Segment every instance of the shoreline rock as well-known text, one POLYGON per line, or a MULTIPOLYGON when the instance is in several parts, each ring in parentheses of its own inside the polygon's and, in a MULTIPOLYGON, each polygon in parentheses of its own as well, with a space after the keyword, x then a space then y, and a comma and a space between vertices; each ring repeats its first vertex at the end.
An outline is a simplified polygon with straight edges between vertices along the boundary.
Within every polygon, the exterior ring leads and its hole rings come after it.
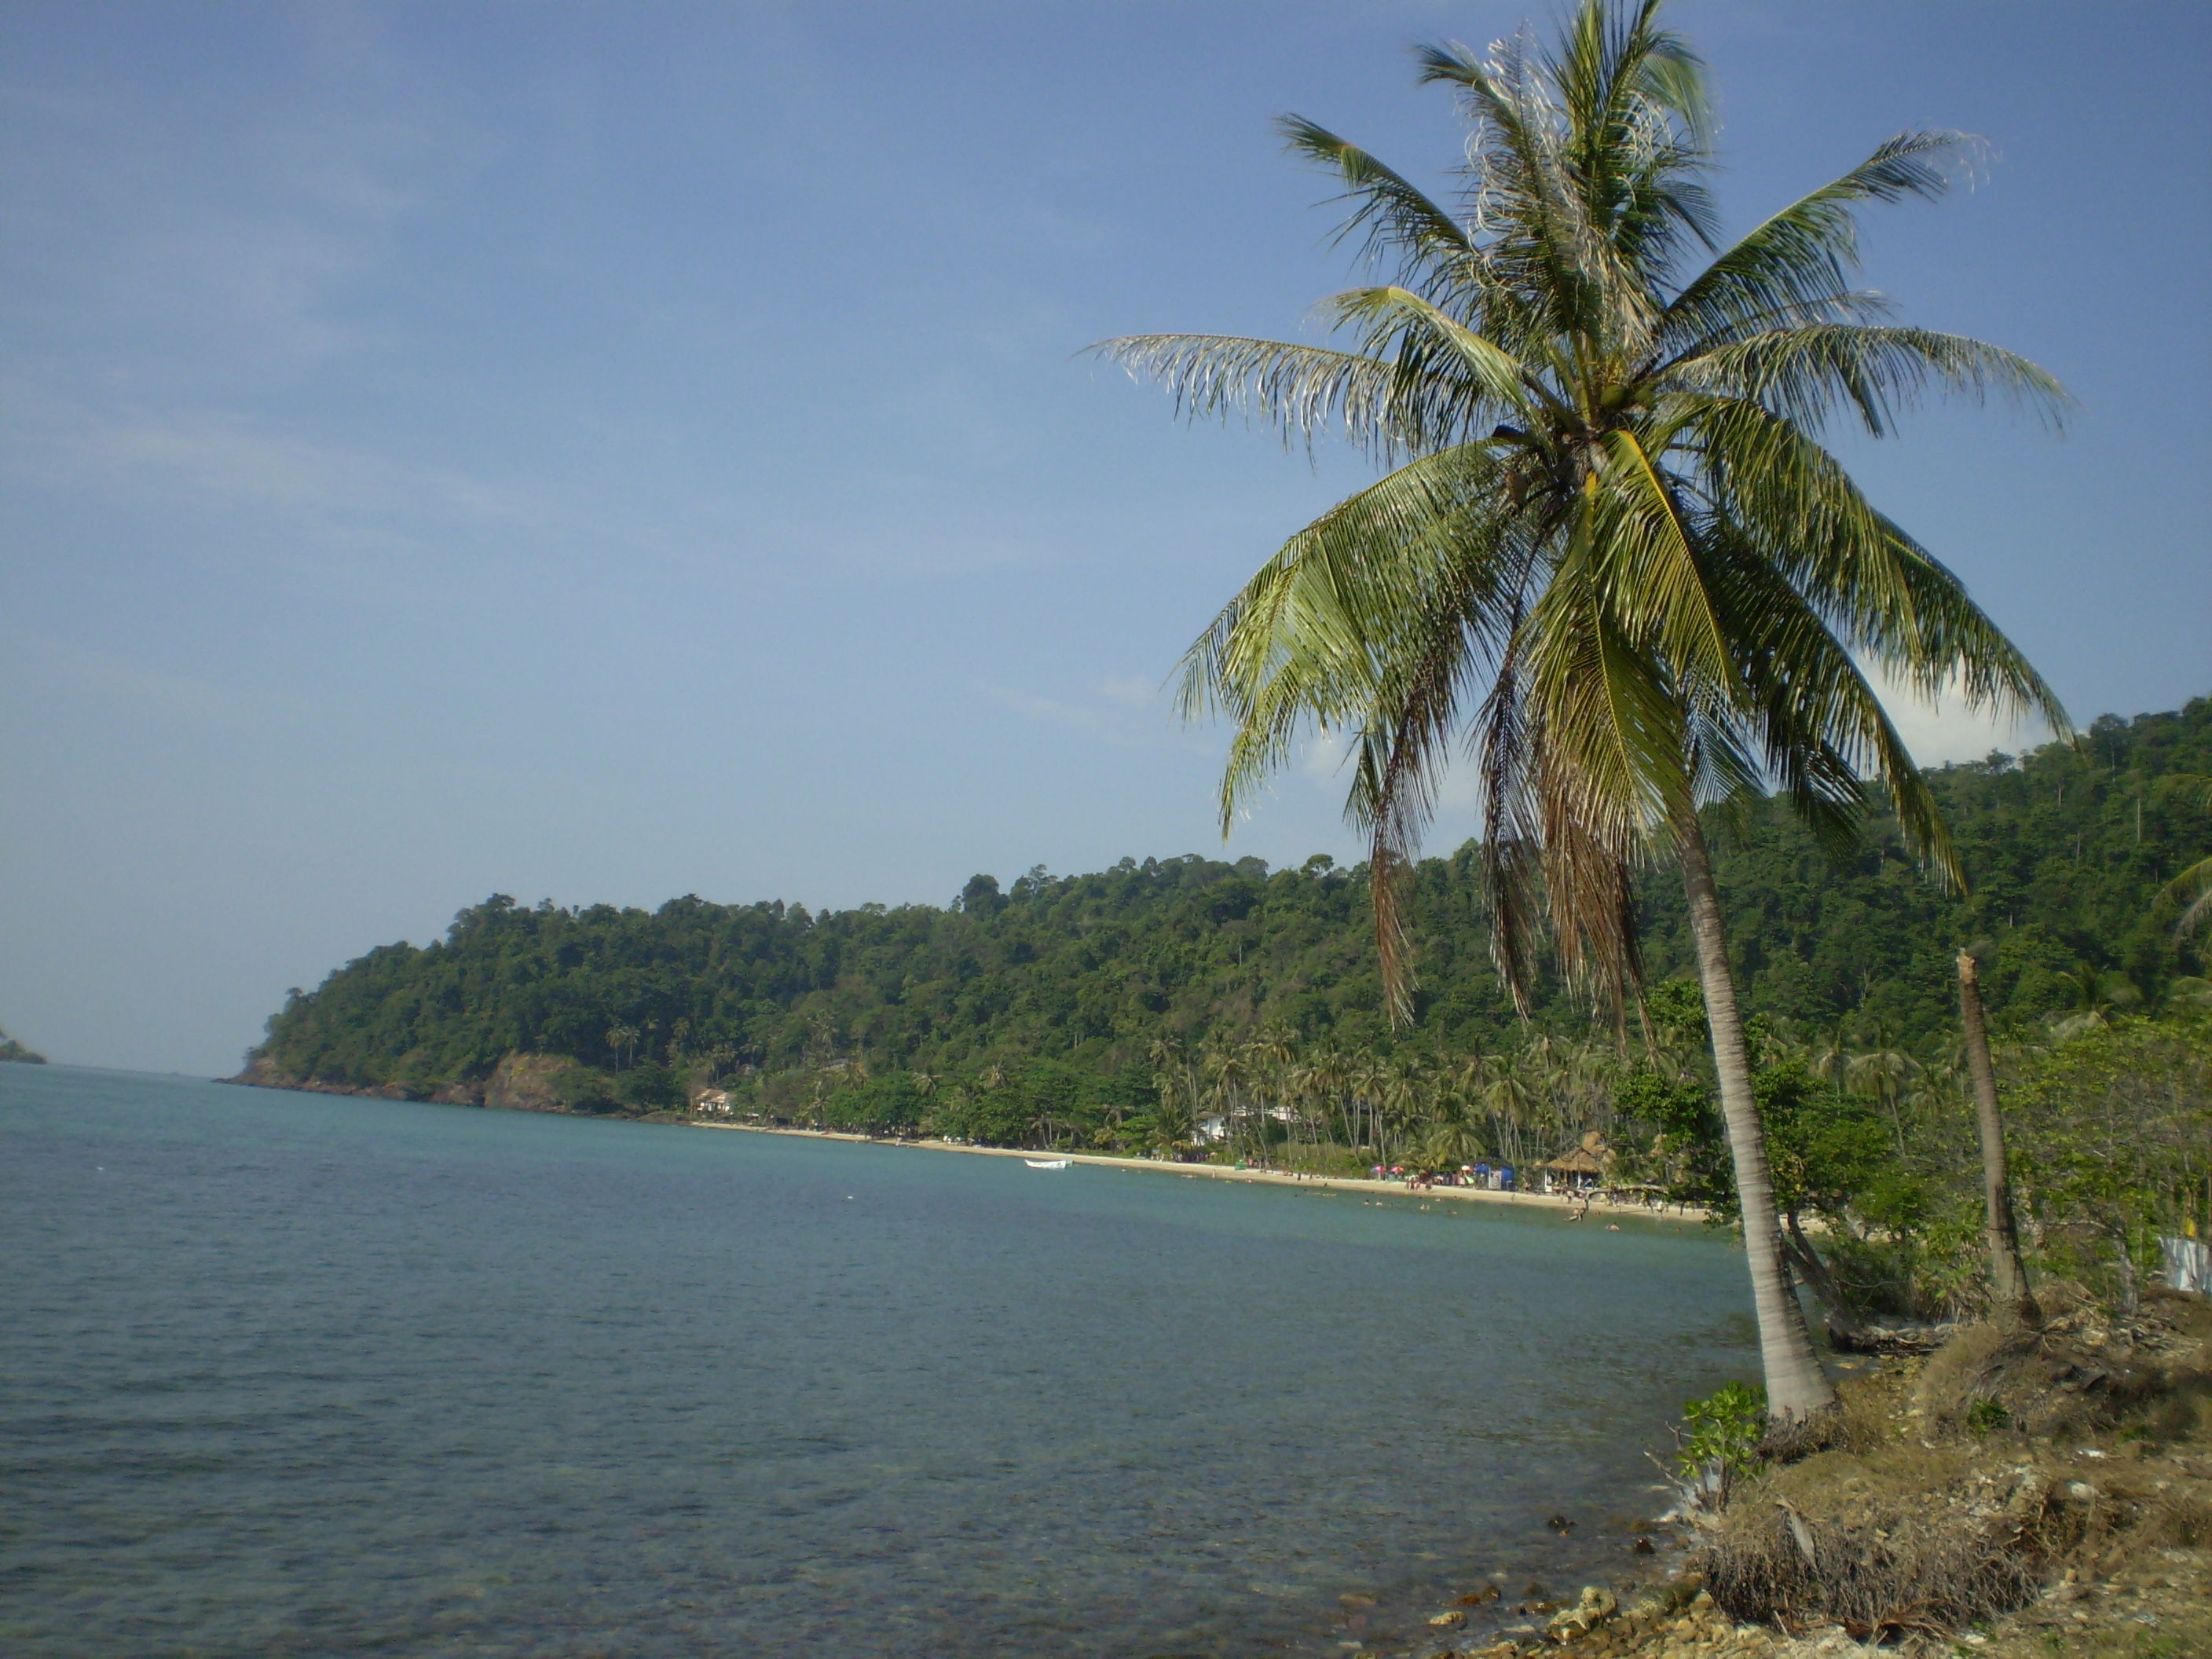
POLYGON ((453 1082, 428 1091, 398 1083, 357 1085, 335 1082, 315 1077, 303 1078, 280 1071, 262 1056, 256 1056, 235 1076, 213 1079, 222 1084, 298 1092, 588 1116, 628 1117, 635 1115, 620 1112, 590 1113, 562 1103, 554 1091, 556 1079, 576 1063, 560 1056, 508 1054, 483 1083, 453 1082))

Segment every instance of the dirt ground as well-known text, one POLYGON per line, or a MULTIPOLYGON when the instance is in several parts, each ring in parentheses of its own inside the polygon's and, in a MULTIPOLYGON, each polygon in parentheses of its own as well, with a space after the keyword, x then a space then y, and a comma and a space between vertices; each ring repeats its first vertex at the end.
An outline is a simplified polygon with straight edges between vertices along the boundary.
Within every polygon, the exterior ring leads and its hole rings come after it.
POLYGON ((1598 1587, 1552 1612, 1544 1635, 1455 1651, 1498 1659, 1537 1647, 1566 1659, 1827 1659, 1870 1652, 1973 1655, 1978 1659, 2212 1659, 2212 1303, 2154 1293, 2133 1318, 2117 1319, 2052 1287, 2044 1329, 2008 1338, 1988 1327, 1972 1327, 1931 1357, 1879 1362, 1842 1382, 1844 1409, 1826 1449, 1742 1483, 1724 1513, 1701 1530, 1683 1576, 1667 1589, 1620 1607, 1598 1587))

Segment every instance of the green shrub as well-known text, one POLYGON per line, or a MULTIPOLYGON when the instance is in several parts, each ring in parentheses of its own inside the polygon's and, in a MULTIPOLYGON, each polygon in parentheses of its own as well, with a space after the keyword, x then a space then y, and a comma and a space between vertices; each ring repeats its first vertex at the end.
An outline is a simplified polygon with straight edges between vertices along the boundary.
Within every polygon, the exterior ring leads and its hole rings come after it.
POLYGON ((1994 1397, 1982 1396, 1974 1400, 1966 1413, 1965 1423, 1970 1432, 1979 1438, 2010 1425, 2010 1414, 2002 1403, 1994 1397))
POLYGON ((617 1105, 610 1077, 597 1069, 580 1063, 564 1066, 550 1079, 548 1089, 557 1103, 569 1111, 599 1114, 614 1110, 617 1105))
POLYGON ((1684 1430, 1678 1432, 1677 1463, 1682 1485, 1710 1507, 1723 1506, 1736 1480, 1758 1467, 1759 1444, 1766 1431, 1768 1419, 1766 1394, 1762 1386, 1730 1382, 1709 1396, 1684 1403, 1684 1430))
POLYGON ((682 1103, 682 1088, 675 1074, 667 1066, 643 1063, 617 1075, 614 1081, 613 1096, 623 1106, 635 1110, 659 1110, 673 1109, 682 1103))

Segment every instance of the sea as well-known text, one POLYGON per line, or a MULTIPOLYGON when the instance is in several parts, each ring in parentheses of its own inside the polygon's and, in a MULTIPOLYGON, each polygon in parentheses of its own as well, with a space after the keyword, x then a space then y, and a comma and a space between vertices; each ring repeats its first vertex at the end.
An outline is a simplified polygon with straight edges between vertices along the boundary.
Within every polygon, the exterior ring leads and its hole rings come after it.
POLYGON ((1512 1607, 1662 1571, 1634 1546, 1667 1498, 1653 1465, 1686 1399, 1757 1371, 1741 1255, 1694 1226, 1514 1206, 1391 1198, 818 1139, 258 1090, 138 1073, 0 1064, 0 1650, 18 1659, 388 1655, 639 1659, 663 1656, 1421 1656, 1518 1621, 1512 1607), (1429 1617, 1490 1584, 1503 1593, 1451 1632, 1429 1617))

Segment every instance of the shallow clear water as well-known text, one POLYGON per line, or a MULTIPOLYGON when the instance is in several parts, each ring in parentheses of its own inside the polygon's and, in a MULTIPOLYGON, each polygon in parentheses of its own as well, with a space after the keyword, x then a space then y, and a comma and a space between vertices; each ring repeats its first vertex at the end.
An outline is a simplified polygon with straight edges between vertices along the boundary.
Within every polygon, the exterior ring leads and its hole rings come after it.
POLYGON ((0 1649, 16 1656, 1219 1655, 1429 1651, 1425 1614, 1486 1577, 1571 1586, 1633 1573, 1628 1524, 1656 1500, 1644 1458, 1685 1397, 1753 1370, 1741 1258, 1692 1229, 1631 1222, 1620 1233, 1493 1206, 1418 1205, 1098 1168, 1040 1173, 1009 1159, 247 1090, 126 1073, 1 1065, 0 1649))

